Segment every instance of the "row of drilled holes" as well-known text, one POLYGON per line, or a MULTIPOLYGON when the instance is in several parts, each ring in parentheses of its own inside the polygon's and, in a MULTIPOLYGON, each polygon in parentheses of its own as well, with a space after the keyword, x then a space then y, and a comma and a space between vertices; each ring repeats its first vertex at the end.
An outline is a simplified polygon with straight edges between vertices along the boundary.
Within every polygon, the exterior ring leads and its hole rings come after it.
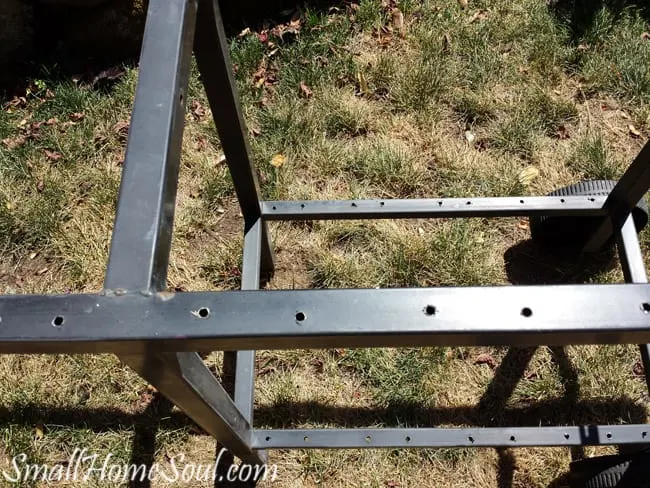
MULTIPOLYGON (((211 311, 206 307, 202 307, 195 313, 200 318, 204 319, 209 317, 211 311)), ((56 316, 51 323, 54 327, 61 327, 64 323, 64 316, 56 316)), ((435 315, 437 311, 436 307, 432 305, 427 305, 424 310, 424 313, 429 316, 435 315)), ((531 317, 533 313, 531 309, 525 306, 521 311, 521 315, 525 317, 531 317)), ((300 311, 296 313, 295 320, 302 323, 306 318, 306 314, 300 311)), ((641 309, 646 313, 650 313, 650 303, 645 302, 641 305, 641 309)))
MULTIPOLYGON (((357 207, 357 203, 353 202, 349 205, 352 207, 357 207)), ((300 207, 302 209, 306 208, 306 204, 302 203, 301 202, 300 207)), ((379 205, 384 207, 385 203, 385 202, 380 200, 379 205)), ((592 197, 588 198, 589 202, 593 202, 596 200, 592 197)), ((472 201, 467 200, 469 201, 466 201, 466 205, 471 205, 472 201)), ((564 198, 560 199, 561 204, 566 202, 564 198)), ((441 206, 443 205, 443 201, 438 201, 438 205, 441 206)), ((273 205, 275 206, 272 206, 272 210, 277 210, 277 206, 273 205)), ((524 204, 525 200, 521 199, 519 203, 524 204)))
MULTIPOLYGON (((372 436, 368 435, 365 438, 365 442, 369 444, 372 442, 372 436)), ((477 440, 472 436, 468 436, 467 440, 473 444, 477 440)), ((641 438, 646 439, 648 434, 647 431, 641 431, 641 438)), ((310 437, 305 435, 303 439, 305 443, 310 443, 310 437)), ((570 434, 565 432, 563 436, 566 440, 570 440, 570 434)), ((613 434, 609 431, 606 435, 608 440, 613 438, 613 434)), ((512 442, 516 442, 516 436, 512 435, 508 438, 512 442)), ((411 442, 411 436, 405 436, 405 442, 411 442)), ((268 442, 272 441, 272 436, 268 436, 264 439, 268 442)))

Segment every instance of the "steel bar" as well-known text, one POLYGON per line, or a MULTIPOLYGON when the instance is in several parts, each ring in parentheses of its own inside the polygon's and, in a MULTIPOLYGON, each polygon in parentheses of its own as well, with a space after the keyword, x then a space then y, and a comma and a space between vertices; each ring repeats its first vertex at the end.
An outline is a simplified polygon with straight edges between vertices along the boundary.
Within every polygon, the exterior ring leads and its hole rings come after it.
POLYGON ((262 211, 265 220, 370 219, 390 218, 471 217, 521 216, 544 215, 567 215, 602 216, 607 214, 602 207, 605 201, 604 196, 552 197, 514 197, 434 199, 319 201, 262 201, 262 211))
POLYGON ((620 231, 630 213, 650 188, 650 140, 645 145, 611 191, 603 207, 607 210, 608 216, 603 221, 586 244, 585 252, 597 252, 615 232, 620 231))
POLYGON ((423 289, 250 291, 185 293, 160 292, 149 297, 138 294, 125 295, 9 296, 0 297, 0 353, 39 353, 110 352, 133 354, 157 351, 236 350, 299 348, 431 346, 450 345, 508 345, 531 346, 540 345, 650 343, 650 285, 641 284, 609 285, 514 286, 423 289))
MULTIPOLYGON (((210 105, 241 209, 248 226, 261 216, 259 183, 252 162, 245 123, 243 119, 233 75, 228 45, 217 0, 200 0, 194 50, 197 63, 210 105)), ((268 231, 263 229, 261 272, 267 276, 272 273, 274 268, 272 249, 268 231)))
POLYGON ((251 449, 252 431, 249 423, 239 411, 229 395, 217 381, 198 354, 194 353, 160 353, 156 352, 152 354, 122 356, 121 359, 127 362, 136 372, 149 381, 208 433, 216 438, 244 462, 258 464, 263 461, 255 450, 251 449))
MULTIPOLYGON (((106 293, 125 294, 130 292, 146 296, 165 288, 173 222, 184 118, 184 109, 197 11, 196 0, 152 0, 149 6, 141 58, 139 78, 108 268, 105 283, 106 293)), ((197 354, 193 352, 162 352, 149 346, 138 355, 122 354, 120 359, 141 375, 208 432, 219 439, 236 455, 247 462, 258 463, 262 460, 250 447, 251 431, 250 426, 219 383, 197 354)), ((146 325, 135 321, 123 325, 140 334, 146 334, 146 325)), ((53 321, 54 326, 65 327, 65 317, 53 321)), ((108 320, 101 325, 108 330, 114 327, 114 321, 108 320)))
POLYGON ((278 449, 381 448, 503 447, 552 446, 607 445, 635 444, 650 443, 650 425, 634 425, 542 427, 443 428, 322 429, 254 430, 253 447, 258 448, 278 449))
POLYGON ((106 289, 141 290, 162 289, 165 285, 171 240, 184 119, 184 111, 196 14, 196 2, 184 0, 152 0, 149 7, 142 49, 138 82, 131 122, 108 267, 105 282, 106 289))
MULTIPOLYGON (((627 283, 648 283, 646 272, 645 265, 641 251, 633 218, 629 216, 618 235, 617 244, 620 259, 625 279, 627 283)), ((650 344, 640 344, 639 346, 648 390, 650 391, 650 344)))

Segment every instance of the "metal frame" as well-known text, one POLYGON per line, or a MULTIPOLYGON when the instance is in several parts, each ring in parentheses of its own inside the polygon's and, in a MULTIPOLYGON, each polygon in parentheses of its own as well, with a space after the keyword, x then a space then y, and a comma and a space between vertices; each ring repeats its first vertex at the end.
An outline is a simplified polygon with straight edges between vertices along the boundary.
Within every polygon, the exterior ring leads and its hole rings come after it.
MULTIPOLYGON (((0 353, 115 353, 243 461, 255 464, 264 462, 266 448, 463 447, 561 446, 650 443, 650 425, 551 427, 511 427, 296 430, 258 430, 253 428, 254 349, 451 345, 538 345, 650 343, 650 288, 630 211, 650 187, 650 145, 646 145, 608 197, 521 197, 411 200, 297 201, 261 201, 229 60, 228 46, 216 0, 150 0, 138 84, 104 291, 98 294, 54 296, 0 296, 0 353), (273 255, 266 221, 277 220, 492 217, 517 215, 580 215, 603 219, 585 250, 598 249, 607 238, 615 233, 627 284, 418 289, 259 291, 260 279, 273 272, 273 255), (166 284, 190 61, 194 50, 244 218, 242 292, 173 293, 166 291, 166 284), (194 350, 224 350, 234 377, 234 393, 225 390, 194 350)), ((650 348, 643 344, 641 351, 650 388, 650 348)))

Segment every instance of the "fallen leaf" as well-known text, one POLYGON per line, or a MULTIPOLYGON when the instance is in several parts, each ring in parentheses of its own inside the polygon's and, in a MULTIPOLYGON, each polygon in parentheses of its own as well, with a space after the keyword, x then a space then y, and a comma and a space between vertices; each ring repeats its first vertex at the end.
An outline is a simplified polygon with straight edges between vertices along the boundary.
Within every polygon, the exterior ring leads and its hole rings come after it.
POLYGON ((272 366, 268 366, 263 368, 258 371, 258 376, 263 376, 276 372, 276 368, 272 366))
POLYGON ((127 120, 123 120, 118 122, 113 126, 112 130, 117 134, 120 141, 124 142, 128 137, 130 122, 127 120))
POLYGON ((541 174, 538 168, 534 166, 528 166, 521 171, 518 176, 518 181, 524 186, 528 186, 541 174))
POLYGON ((643 32, 641 35, 641 39, 646 41, 649 40, 650 40, 650 33, 648 32, 643 32))
POLYGON ((45 150, 44 152, 46 157, 50 160, 53 161, 57 161, 61 159, 62 157, 63 156, 59 153, 55 151, 53 151, 45 150))
POLYGON ((206 110, 198 100, 194 100, 191 104, 191 112, 195 119, 196 120, 198 121, 205 117, 207 112, 206 110))
POLYGON ((398 482, 393 480, 389 480, 385 482, 385 486, 389 488, 397 488, 401 487, 401 484, 398 482))
POLYGON ((443 51, 448 53, 451 49, 451 37, 449 33, 445 33, 443 36, 443 51))
POLYGON ((29 259, 32 260, 39 254, 36 252, 32 252, 31 254, 30 252, 29 259))
POLYGON ((468 6, 468 0, 458 0, 458 2, 460 6, 462 9, 466 9, 468 6))
POLYGON ((300 90, 302 95, 306 98, 311 98, 313 94, 313 91, 303 82, 305 81, 301 81, 300 84, 300 90))
POLYGON ((636 129, 634 125, 631 124, 627 126, 631 135, 636 138, 641 137, 641 133, 636 129))
POLYGON ((20 135, 15 137, 3 139, 2 142, 7 148, 7 149, 12 150, 21 146, 26 142, 26 138, 24 136, 20 135))
POLYGON ((34 439, 38 440, 42 439, 44 436, 44 427, 42 424, 38 424, 35 427, 34 439))
POLYGON ((203 136, 198 136, 196 142, 196 148, 198 151, 202 151, 208 148, 208 142, 207 137, 203 136))
POLYGON ((519 221, 517 227, 522 230, 527 231, 529 230, 529 221, 525 219, 523 219, 519 221))
POLYGON ((563 125, 560 125, 557 130, 555 134, 558 139, 561 140, 565 140, 570 138, 567 128, 563 125))
POLYGON ((633 367, 633 374, 636 376, 644 376, 645 372, 644 367, 641 361, 636 361, 633 367))
POLYGON ((238 35, 239 38, 245 37, 251 33, 251 29, 247 27, 248 28, 243 29, 238 35))
POLYGON ((287 157, 281 154, 277 154, 272 157, 270 165, 274 166, 272 167, 278 168, 282 167, 286 161, 287 157))
POLYGON ((218 159, 217 158, 216 164, 219 165, 226 163, 226 158, 225 154, 221 154, 218 159))
POLYGON ((474 141, 475 140, 475 136, 470 130, 466 130, 465 133, 465 138, 467 142, 471 145, 474 141))
POLYGON ((489 14, 487 10, 480 10, 477 12, 470 18, 469 23, 473 23, 477 21, 482 21, 487 19, 489 14))
POLYGON ((44 189, 45 185, 43 181, 41 180, 39 180, 36 187, 38 192, 41 193, 44 189))
POLYGON ((256 137, 260 136, 262 132, 261 131, 259 128, 255 127, 249 127, 249 135, 252 137, 256 137))
POLYGON ((48 119, 45 123, 45 125, 50 126, 55 124, 59 122, 59 120, 55 117, 48 119))
POLYGON ((85 113, 81 112, 76 112, 69 115, 70 120, 75 121, 73 122, 78 122, 84 119, 85 117, 85 113))
POLYGON ((474 364, 478 365, 487 364, 491 369, 495 369, 497 365, 497 362, 490 354, 484 353, 477 356, 474 361, 474 364))

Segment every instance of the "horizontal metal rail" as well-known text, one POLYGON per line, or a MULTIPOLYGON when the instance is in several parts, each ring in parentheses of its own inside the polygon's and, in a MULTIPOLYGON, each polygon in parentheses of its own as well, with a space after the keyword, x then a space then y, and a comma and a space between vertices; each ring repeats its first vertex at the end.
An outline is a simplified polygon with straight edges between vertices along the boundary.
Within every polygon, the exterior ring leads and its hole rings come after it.
POLYGON ((262 201, 262 213, 265 220, 370 219, 378 219, 451 217, 543 216, 556 215, 573 216, 577 215, 588 216, 605 216, 607 211, 603 208, 606 196, 575 196, 567 197, 544 196, 538 197, 455 198, 451 199, 354 200, 312 201, 262 201))
POLYGON ((296 448, 305 449, 356 448, 431 448, 454 447, 503 447, 605 445, 638 444, 650 442, 650 425, 638 424, 629 425, 597 426, 525 427, 429 428, 381 428, 359 429, 313 429, 253 430, 253 448, 284 449, 296 448))
POLYGON ((41 353, 110 352, 128 354, 151 351, 236 350, 299 348, 436 346, 449 345, 537 345, 650 343, 650 284, 620 284, 611 285, 513 286, 421 289, 256 291, 134 294, 118 295, 0 296, 0 353, 41 353))

